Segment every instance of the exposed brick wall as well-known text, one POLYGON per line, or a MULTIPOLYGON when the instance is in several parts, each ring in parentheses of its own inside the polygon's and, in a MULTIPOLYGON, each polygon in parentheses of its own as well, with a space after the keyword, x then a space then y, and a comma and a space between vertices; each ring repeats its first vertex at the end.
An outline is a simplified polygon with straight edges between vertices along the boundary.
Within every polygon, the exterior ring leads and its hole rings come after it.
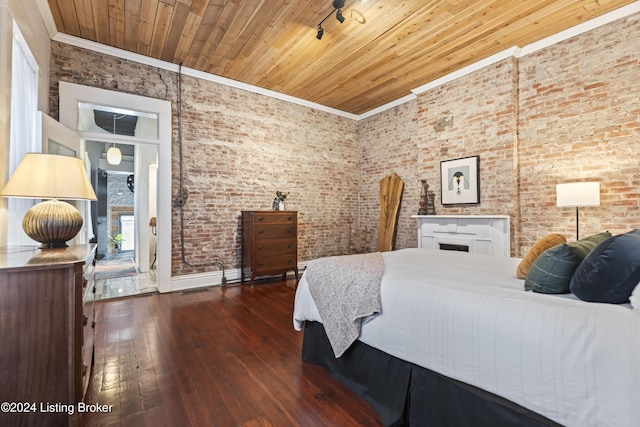
POLYGON ((377 236, 380 214, 380 180, 394 172, 405 182, 400 206, 394 248, 416 247, 417 238, 411 215, 416 214, 419 208, 420 180, 424 178, 422 173, 423 155, 418 148, 420 144, 417 116, 417 101, 411 101, 367 119, 360 121, 358 138, 362 147, 362 156, 360 178, 360 196, 359 223, 361 227, 367 226, 373 230, 371 246, 375 250, 377 243, 377 236))
POLYGON ((514 189, 513 179, 514 175, 514 134, 513 60, 505 60, 498 64, 487 67, 475 73, 422 94, 415 100, 360 122, 359 140, 363 146, 363 181, 366 185, 361 194, 361 210, 364 221, 374 221, 377 230, 379 202, 379 180, 393 170, 405 181, 405 187, 399 217, 395 248, 415 247, 417 243, 416 221, 410 217, 418 212, 421 188, 419 179, 426 179, 435 196, 437 214, 492 214, 511 215, 513 211, 514 189), (474 155, 480 156, 480 204, 442 206, 440 194, 440 161, 474 155), (433 126, 438 119, 453 117, 453 125, 446 127, 441 131, 436 131, 433 126))
MULTIPOLYGON (((634 15, 519 59, 507 59, 419 95, 417 99, 358 122, 198 79, 183 77, 183 124, 184 184, 190 195, 185 210, 187 260, 195 264, 215 258, 232 267, 239 266, 239 212, 244 209, 269 209, 275 190, 288 191, 287 208, 300 211, 300 260, 348 251, 350 224, 373 229, 371 246, 375 248, 379 214, 379 181, 395 171, 405 182, 395 248, 416 247, 416 222, 409 217, 419 209, 420 179, 427 179, 436 196, 437 214, 506 214, 512 217, 512 254, 521 255, 539 238, 549 232, 561 232, 571 239, 575 230, 575 211, 555 207, 555 183, 596 178, 602 184, 602 206, 581 211, 581 236, 607 229, 616 234, 640 227, 640 142, 640 59, 636 41, 640 33, 639 15, 634 15), (440 161, 479 154, 480 160, 481 204, 443 207, 440 202, 440 161), (433 123, 444 117, 453 117, 453 125, 436 132, 433 123)), ((52 47, 51 112, 57 114, 57 81, 62 80, 170 100, 175 110, 176 74, 53 42, 52 47)), ((186 268, 179 259, 179 210, 173 210, 173 275, 204 270, 186 268)), ((177 118, 174 114, 173 195, 178 191, 177 118)))
POLYGON ((556 207, 555 184, 577 180, 596 180, 601 182, 601 206, 580 209, 580 235, 584 236, 605 230, 616 234, 640 227, 640 51, 637 46, 640 33, 640 15, 636 14, 522 58, 520 62, 520 105, 519 130, 521 234, 520 247, 526 249, 548 231, 563 233, 571 240, 575 239, 575 209, 556 207))
POLYGON ((616 234, 640 227, 640 67, 640 52, 637 48, 637 39, 640 34, 640 15, 634 15, 576 37, 519 59, 508 59, 421 94, 418 99, 360 122, 359 140, 363 147, 362 187, 360 212, 362 220, 377 225, 377 180, 393 169, 406 181, 397 233, 396 248, 416 246, 416 223, 408 218, 417 211, 420 191, 417 179, 426 179, 436 194, 436 214, 510 214, 512 221, 512 255, 521 256, 539 238, 550 232, 563 233, 571 240, 575 238, 575 209, 556 207, 555 184, 563 182, 597 180, 601 182, 601 206, 597 208, 582 208, 579 233, 583 237, 606 229, 616 234), (481 204, 442 207, 440 200, 439 161, 472 155, 480 155, 481 204), (437 133, 432 127, 437 119, 452 117, 454 124, 437 133))
MULTIPOLYGON (((289 192, 285 207, 299 212, 299 255, 301 260, 348 251, 349 242, 349 225, 358 205, 358 178, 360 151, 357 141, 357 125, 355 121, 301 106, 183 75, 182 94, 183 184, 189 195, 184 210, 185 258, 190 265, 207 264, 218 258, 228 268, 238 267, 240 260, 239 218, 241 210, 271 209, 271 204, 277 190, 289 192)), ((178 119, 176 115, 177 77, 174 73, 58 43, 52 42, 51 115, 58 117, 58 81, 65 81, 169 100, 173 108, 172 195, 176 198, 179 184, 178 119)), ((216 267, 190 268, 182 263, 180 248, 180 211, 174 207, 172 215, 173 226, 172 275, 178 275, 217 269, 216 267)))
POLYGON ((107 253, 112 246, 108 240, 109 236, 113 236, 120 234, 119 223, 119 215, 130 215, 134 214, 134 193, 130 191, 127 185, 127 174, 109 173, 107 179, 107 212, 107 223, 98 227, 98 253, 107 253))

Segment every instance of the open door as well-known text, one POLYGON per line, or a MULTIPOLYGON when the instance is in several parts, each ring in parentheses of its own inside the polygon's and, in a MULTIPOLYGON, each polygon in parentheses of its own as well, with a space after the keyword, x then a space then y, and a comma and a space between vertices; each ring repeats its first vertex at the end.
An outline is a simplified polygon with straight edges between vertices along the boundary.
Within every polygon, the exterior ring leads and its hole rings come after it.
MULTIPOLYGON (((42 144, 42 152, 52 154, 62 155, 81 158, 85 166, 85 170, 90 171, 91 167, 88 158, 85 153, 83 142, 78 134, 39 110, 38 114, 37 133, 40 137, 42 144)), ((93 236, 93 228, 91 222, 91 201, 77 200, 68 202, 76 207, 83 217, 83 226, 81 230, 75 238, 68 242, 70 244, 87 244, 93 236)), ((89 171, 87 173, 90 180, 89 171)))
POLYGON ((377 250, 380 252, 393 250, 393 240, 395 233, 398 211, 401 199, 404 184, 401 178, 395 172, 391 175, 383 178, 380 183, 380 216, 378 233, 377 250))

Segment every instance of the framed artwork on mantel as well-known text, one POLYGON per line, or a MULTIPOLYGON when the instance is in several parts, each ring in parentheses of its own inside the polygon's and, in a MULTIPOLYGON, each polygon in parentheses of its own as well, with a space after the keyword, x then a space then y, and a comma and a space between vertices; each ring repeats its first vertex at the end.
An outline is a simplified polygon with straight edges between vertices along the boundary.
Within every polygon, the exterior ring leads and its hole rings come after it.
POLYGON ((479 161, 479 156, 470 156, 456 159, 441 161, 440 165, 441 177, 441 201, 442 205, 464 204, 478 204, 480 200, 479 161))

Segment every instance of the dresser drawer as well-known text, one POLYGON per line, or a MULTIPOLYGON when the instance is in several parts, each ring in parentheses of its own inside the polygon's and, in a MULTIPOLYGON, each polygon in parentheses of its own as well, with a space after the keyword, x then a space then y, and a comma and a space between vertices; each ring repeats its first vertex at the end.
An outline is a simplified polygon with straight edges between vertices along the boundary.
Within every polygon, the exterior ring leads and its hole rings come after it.
POLYGON ((297 216, 295 212, 281 212, 273 211, 275 212, 261 213, 255 213, 255 225, 264 224, 279 224, 281 223, 296 224, 296 216, 297 216))
POLYGON ((296 267, 296 258, 295 254, 278 254, 280 255, 264 256, 256 256, 255 263, 255 269, 257 274, 270 274, 274 271, 276 273, 296 267))
POLYGON ((255 246, 255 253, 256 257, 266 256, 276 254, 295 254, 297 247, 296 240, 294 239, 282 240, 284 239, 272 239, 268 240, 260 240, 256 241, 255 246))
POLYGON ((291 238, 297 236, 296 224, 279 224, 255 224, 255 239, 258 240, 270 239, 285 238, 291 238))

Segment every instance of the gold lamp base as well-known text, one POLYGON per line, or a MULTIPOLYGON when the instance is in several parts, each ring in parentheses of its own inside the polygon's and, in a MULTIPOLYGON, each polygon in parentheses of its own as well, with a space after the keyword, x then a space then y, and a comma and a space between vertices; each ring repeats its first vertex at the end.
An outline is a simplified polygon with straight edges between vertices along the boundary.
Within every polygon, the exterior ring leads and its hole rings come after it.
POLYGON ((39 203, 28 210, 23 219, 22 224, 25 233, 32 239, 41 243, 41 248, 59 248, 68 246, 66 242, 74 238, 82 228, 83 223, 83 219, 80 213, 75 207, 68 203, 56 199, 52 199, 39 203))

